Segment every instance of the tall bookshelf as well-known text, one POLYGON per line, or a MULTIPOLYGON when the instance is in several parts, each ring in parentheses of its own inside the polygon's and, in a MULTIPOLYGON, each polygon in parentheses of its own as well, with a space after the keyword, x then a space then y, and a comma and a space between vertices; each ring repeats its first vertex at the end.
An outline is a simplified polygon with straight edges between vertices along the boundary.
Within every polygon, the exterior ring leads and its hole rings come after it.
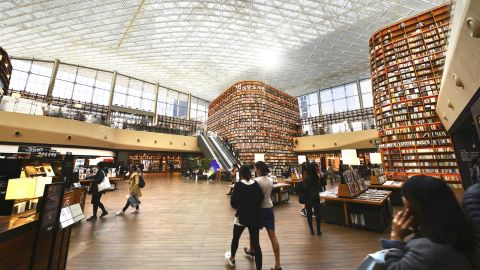
POLYGON ((296 163, 296 156, 293 150, 293 138, 297 132, 300 121, 300 117, 297 99, 261 82, 253 81, 245 81, 235 84, 210 103, 209 108, 208 130, 216 132, 223 137, 227 137, 239 153, 240 160, 246 164, 253 163, 255 154, 265 154, 265 162, 273 167, 296 163))
POLYGON ((9 88, 9 84, 11 76, 12 70, 12 65, 9 56, 5 50, 1 47, 0 48, 0 99, 5 93, 6 95, 9 88))
POLYGON ((450 19, 450 5, 443 5, 436 8, 393 24, 375 33, 369 40, 370 50, 370 62, 374 100, 374 115, 380 138, 379 150, 382 154, 384 171, 388 179, 404 180, 411 176, 422 174, 437 177, 446 180, 452 188, 462 188, 461 181, 451 138, 447 133, 435 111, 445 60, 450 19))

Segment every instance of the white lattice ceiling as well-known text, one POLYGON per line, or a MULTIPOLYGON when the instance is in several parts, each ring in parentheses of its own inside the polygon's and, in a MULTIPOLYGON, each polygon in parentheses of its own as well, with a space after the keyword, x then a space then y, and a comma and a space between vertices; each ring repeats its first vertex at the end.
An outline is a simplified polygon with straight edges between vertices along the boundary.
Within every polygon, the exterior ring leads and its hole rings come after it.
POLYGON ((241 80, 261 80, 290 94, 296 96, 326 87, 368 76, 368 39, 374 31, 397 20, 444 3, 446 0, 320 0, 316 1, 298 0, 201 1, 129 0, 120 1, 112 0, 77 1, 67 0, 18 0, 14 1, 0 1, 0 45, 12 55, 22 57, 32 57, 49 60, 57 58, 64 62, 117 71, 127 75, 154 82, 210 100, 234 83, 241 80), (272 50, 282 58, 278 69, 265 69, 261 62, 263 52, 272 50))

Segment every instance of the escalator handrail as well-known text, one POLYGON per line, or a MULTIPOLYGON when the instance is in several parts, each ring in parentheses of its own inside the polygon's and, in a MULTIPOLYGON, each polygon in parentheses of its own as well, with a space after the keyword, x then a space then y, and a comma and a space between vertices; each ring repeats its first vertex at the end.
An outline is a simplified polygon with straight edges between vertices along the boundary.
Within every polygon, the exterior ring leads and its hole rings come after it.
POLYGON ((217 160, 218 162, 222 162, 222 165, 223 169, 230 169, 231 167, 228 161, 224 156, 221 150, 222 149, 219 149, 217 144, 214 143, 212 139, 208 136, 204 137, 207 141, 212 150, 215 152, 218 158, 217 160))
POLYGON ((200 134, 200 136, 202 140, 205 144, 208 149, 208 150, 215 160, 217 160, 221 168, 225 167, 223 166, 225 165, 220 163, 223 163, 216 157, 216 153, 212 150, 210 145, 209 145, 207 137, 203 134, 200 134))
POLYGON ((231 161, 231 164, 232 166, 237 163, 237 161, 233 155, 230 151, 226 146, 224 142, 217 136, 214 137, 216 141, 220 146, 227 158, 227 159, 231 161))
MULTIPOLYGON (((228 163, 228 165, 232 168, 235 163, 232 162, 231 157, 227 154, 226 149, 224 149, 223 145, 222 145, 218 142, 217 138, 213 138, 212 141, 219 150, 220 154, 222 154, 224 158, 228 163)), ((211 136, 210 138, 212 138, 211 136)))
POLYGON ((236 158, 235 157, 226 146, 224 141, 219 138, 221 137, 215 136, 215 140, 216 140, 219 145, 220 143, 220 145, 228 159, 231 161, 232 165, 238 163, 236 158))

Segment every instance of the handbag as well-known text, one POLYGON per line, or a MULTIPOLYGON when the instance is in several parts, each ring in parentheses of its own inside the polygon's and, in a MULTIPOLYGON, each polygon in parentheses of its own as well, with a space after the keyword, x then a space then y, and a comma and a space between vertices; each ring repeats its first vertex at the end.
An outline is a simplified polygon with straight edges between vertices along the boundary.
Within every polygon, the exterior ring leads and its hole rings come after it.
POLYGON ((128 198, 128 200, 130 204, 132 207, 136 207, 141 203, 138 198, 134 195, 130 195, 128 198))
POLYGON ((385 249, 387 250, 383 250, 370 254, 368 254, 357 269, 358 270, 384 270, 385 268, 385 254, 391 249, 385 249))
POLYGON ((110 182, 108 178, 105 174, 104 172, 104 177, 101 183, 97 184, 98 190, 98 192, 101 192, 107 190, 112 189, 112 187, 110 182))

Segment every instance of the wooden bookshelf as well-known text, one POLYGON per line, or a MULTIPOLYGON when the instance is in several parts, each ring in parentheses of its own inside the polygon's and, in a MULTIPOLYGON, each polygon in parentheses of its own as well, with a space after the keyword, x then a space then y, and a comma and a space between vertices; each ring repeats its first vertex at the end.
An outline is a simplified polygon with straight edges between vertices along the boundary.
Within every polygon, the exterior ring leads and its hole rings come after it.
POLYGON ((461 181, 451 138, 447 133, 435 111, 445 59, 449 29, 450 15, 450 5, 443 5, 423 13, 398 22, 376 32, 369 40, 370 50, 370 62, 374 100, 374 115, 381 142, 379 148, 382 154, 384 171, 386 178, 394 180, 404 180, 411 176, 422 174, 437 177, 446 180, 452 188, 462 188, 461 181))
POLYGON ((0 97, 3 95, 7 94, 7 92, 9 88, 9 83, 11 78, 12 70, 12 66, 9 55, 8 54, 1 46, 0 49, 0 97))
POLYGON ((239 152, 240 160, 246 164, 254 163, 254 154, 265 154, 266 163, 274 167, 297 163, 295 154, 293 150, 293 138, 297 133, 300 117, 297 99, 261 82, 253 81, 244 81, 236 84, 226 90, 209 105, 208 130, 216 132, 221 136, 227 138, 239 152))

